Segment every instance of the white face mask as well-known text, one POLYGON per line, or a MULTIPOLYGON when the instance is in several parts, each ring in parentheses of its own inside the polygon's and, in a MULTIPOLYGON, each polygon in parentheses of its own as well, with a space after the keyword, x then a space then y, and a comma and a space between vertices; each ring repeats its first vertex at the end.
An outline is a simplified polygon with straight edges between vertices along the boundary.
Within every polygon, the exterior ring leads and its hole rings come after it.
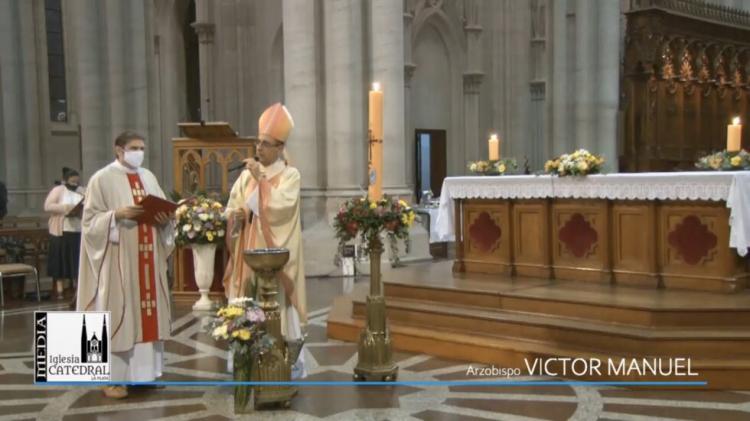
POLYGON ((124 161, 134 168, 139 168, 143 162, 144 158, 144 151, 139 150, 133 151, 126 150, 124 153, 124 161))

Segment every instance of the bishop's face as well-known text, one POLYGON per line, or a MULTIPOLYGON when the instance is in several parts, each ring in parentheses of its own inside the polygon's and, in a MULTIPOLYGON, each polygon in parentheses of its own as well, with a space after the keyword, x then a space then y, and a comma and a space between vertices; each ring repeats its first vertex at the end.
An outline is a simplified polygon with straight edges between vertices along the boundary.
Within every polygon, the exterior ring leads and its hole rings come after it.
POLYGON ((275 163, 282 155, 284 144, 273 139, 264 137, 259 140, 256 153, 260 160, 260 163, 264 166, 269 166, 275 163))

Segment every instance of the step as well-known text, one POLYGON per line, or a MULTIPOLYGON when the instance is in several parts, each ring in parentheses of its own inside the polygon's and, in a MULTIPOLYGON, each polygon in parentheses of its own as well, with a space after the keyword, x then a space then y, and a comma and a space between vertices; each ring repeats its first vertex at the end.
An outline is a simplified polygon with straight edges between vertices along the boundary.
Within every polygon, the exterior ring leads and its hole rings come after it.
MULTIPOLYGON (((496 336, 479 335, 439 329, 428 329, 395 323, 389 325, 394 348, 398 350, 421 353, 455 360, 488 364, 495 364, 501 367, 515 367, 525 370, 525 359, 558 357, 607 359, 620 357, 631 358, 636 356, 623 353, 598 352, 594 350, 567 346, 548 341, 538 341, 496 336)), ((737 358, 727 357, 722 353, 721 358, 696 358, 691 360, 693 371, 699 373, 699 377, 641 377, 610 375, 591 377, 570 378, 575 380, 618 381, 648 380, 669 381, 704 380, 708 382, 707 389, 750 389, 750 361, 746 358, 737 358)), ((352 297, 341 296, 335 299, 328 321, 328 337, 335 339, 356 342, 364 324, 364 319, 352 317, 352 297)))
MULTIPOLYGON (((414 300, 387 299, 388 320, 402 325, 458 332, 471 332, 478 335, 508 337, 527 340, 550 341, 560 344, 612 352, 624 352, 640 356, 645 348, 653 355, 683 357, 697 357, 714 355, 719 347, 726 356, 750 358, 750 329, 728 328, 696 329, 674 328, 649 328, 625 326, 557 316, 509 311, 495 311, 457 306, 445 306, 414 300)), ((353 301, 353 318, 365 318, 365 299, 355 297, 353 301)))
POLYGON ((750 292, 745 292, 731 295, 675 291, 646 290, 635 288, 611 287, 573 282, 560 283, 537 280, 503 281, 455 279, 451 281, 431 283, 425 280, 391 280, 384 282, 384 292, 388 299, 411 299, 446 304, 453 306, 480 307, 493 310, 521 311, 527 313, 545 314, 627 325, 655 327, 679 327, 750 326, 750 292))

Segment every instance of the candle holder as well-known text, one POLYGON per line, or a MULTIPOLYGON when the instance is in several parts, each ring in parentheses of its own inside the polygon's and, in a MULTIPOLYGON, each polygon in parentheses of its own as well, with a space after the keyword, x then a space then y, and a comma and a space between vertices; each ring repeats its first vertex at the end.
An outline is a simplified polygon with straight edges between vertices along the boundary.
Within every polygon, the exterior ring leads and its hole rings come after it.
POLYGON ((392 362, 392 344, 390 334, 387 326, 385 298, 382 293, 381 274, 381 257, 383 250, 383 245, 379 237, 375 236, 370 242, 370 292, 366 300, 366 322, 365 329, 361 332, 358 345, 358 362, 354 370, 353 378, 357 381, 396 381, 398 372, 398 366, 392 362))

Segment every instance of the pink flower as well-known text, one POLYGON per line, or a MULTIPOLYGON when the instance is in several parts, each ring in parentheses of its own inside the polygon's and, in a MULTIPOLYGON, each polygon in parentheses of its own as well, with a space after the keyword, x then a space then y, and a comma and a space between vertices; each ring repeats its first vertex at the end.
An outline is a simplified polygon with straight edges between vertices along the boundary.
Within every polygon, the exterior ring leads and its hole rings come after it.
POLYGON ((261 323, 265 321, 265 315, 263 311, 258 308, 248 309, 246 316, 249 321, 255 323, 261 323))

